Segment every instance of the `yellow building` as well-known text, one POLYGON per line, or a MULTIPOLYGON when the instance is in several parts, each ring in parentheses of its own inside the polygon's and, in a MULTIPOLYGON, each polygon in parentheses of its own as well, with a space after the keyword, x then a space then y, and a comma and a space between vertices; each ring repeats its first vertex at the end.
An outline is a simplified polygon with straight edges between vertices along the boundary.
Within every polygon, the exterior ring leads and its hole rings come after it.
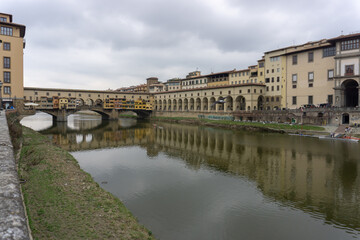
POLYGON ((249 83, 250 71, 249 69, 245 69, 241 70, 235 70, 233 73, 229 74, 229 82, 231 85, 242 84, 249 83))
POLYGON ((221 86, 225 86, 230 84, 229 77, 235 70, 233 70, 231 71, 222 72, 216 73, 212 73, 206 76, 208 80, 207 85, 209 87, 221 86))
POLYGON ((286 107, 291 109, 298 108, 304 105, 313 104, 314 106, 320 104, 328 104, 332 105, 334 102, 334 91, 335 83, 334 85, 335 48, 333 44, 331 44, 326 40, 319 40, 321 41, 311 42, 293 47, 288 49, 286 54, 284 55, 286 58, 287 72, 286 76, 287 80, 286 93, 287 91, 287 105, 286 107))
POLYGON ((287 48, 282 48, 284 49, 279 49, 267 52, 265 52, 264 59, 264 75, 266 87, 266 110, 281 109, 286 107, 286 90, 285 86, 286 82, 286 57, 282 55, 285 53, 287 48))
POLYGON ((0 81, 2 85, 0 98, 2 99, 2 105, 4 108, 8 108, 12 106, 22 109, 23 99, 24 95, 23 84, 23 50, 25 46, 24 38, 25 32, 26 27, 24 25, 16 24, 12 22, 12 15, 3 13, 0 13, 0 25, 1 29, 0 36, 0 60, 1 58, 0 73, 1 71, 0 81))

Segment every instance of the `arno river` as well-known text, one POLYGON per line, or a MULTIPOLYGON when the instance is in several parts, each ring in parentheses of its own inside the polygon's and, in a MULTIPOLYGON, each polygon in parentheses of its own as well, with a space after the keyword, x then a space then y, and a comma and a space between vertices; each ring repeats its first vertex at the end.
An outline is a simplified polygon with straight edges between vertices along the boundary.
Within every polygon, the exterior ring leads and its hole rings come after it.
POLYGON ((138 219, 140 223, 146 226, 158 239, 272 239, 276 240, 287 239, 360 239, 360 144, 333 140, 320 140, 316 138, 292 136, 281 134, 257 133, 219 129, 197 126, 164 123, 152 124, 148 122, 131 119, 121 119, 115 122, 101 122, 100 117, 88 115, 71 115, 68 123, 52 125, 52 118, 44 113, 22 119, 22 124, 33 128, 48 136, 54 142, 70 152, 76 158, 83 169, 91 174, 101 187, 117 196, 138 219))

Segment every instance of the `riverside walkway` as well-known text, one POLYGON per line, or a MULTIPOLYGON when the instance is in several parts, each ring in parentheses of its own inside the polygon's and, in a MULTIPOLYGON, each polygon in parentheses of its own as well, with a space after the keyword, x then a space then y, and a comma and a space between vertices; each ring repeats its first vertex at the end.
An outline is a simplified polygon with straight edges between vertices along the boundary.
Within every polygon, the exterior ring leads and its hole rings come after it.
POLYGON ((31 239, 28 229, 27 224, 22 197, 20 190, 20 185, 14 157, 12 144, 10 138, 5 112, 0 110, 0 240, 31 239))

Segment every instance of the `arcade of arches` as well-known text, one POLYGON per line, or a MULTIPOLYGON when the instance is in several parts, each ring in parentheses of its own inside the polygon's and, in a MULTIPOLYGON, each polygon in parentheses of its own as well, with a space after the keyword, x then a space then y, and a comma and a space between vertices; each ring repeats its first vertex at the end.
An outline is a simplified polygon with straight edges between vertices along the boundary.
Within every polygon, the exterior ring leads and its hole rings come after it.
POLYGON ((360 106, 360 101, 359 94, 360 90, 358 81, 357 81, 353 79, 345 79, 340 85, 340 87, 335 88, 336 101, 336 105, 339 107, 355 107, 360 106))
POLYGON ((228 86, 213 88, 206 88, 177 91, 158 93, 154 95, 154 111, 168 111, 189 112, 193 111, 200 112, 214 112, 221 113, 244 110, 264 110, 264 98, 265 86, 260 84, 247 84, 249 85, 235 86, 228 86))

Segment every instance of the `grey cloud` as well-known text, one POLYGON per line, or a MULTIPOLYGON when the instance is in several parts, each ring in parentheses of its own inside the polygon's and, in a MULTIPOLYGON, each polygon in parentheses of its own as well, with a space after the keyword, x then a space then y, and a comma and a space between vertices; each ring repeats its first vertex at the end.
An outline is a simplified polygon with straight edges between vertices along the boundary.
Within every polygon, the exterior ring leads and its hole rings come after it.
POLYGON ((110 87, 114 88, 143 83, 148 76, 158 76, 162 81, 174 77, 183 77, 189 72, 198 68, 204 73, 227 70, 235 68, 245 68, 260 59, 264 52, 278 48, 340 35, 342 29, 345 34, 359 29, 354 29, 354 23, 359 22, 360 3, 356 0, 337 1, 333 0, 292 1, 284 0, 267 1, 229 0, 206 0, 178 1, 156 0, 149 1, 141 0, 108 0, 100 2, 93 0, 82 1, 4 0, 2 11, 13 14, 15 22, 27 25, 27 47, 25 51, 25 85, 31 85, 72 87, 76 81, 79 88, 97 87, 101 89, 110 87), (77 81, 70 80, 75 77, 77 81), (340 11, 346 7, 346 11, 340 11))

